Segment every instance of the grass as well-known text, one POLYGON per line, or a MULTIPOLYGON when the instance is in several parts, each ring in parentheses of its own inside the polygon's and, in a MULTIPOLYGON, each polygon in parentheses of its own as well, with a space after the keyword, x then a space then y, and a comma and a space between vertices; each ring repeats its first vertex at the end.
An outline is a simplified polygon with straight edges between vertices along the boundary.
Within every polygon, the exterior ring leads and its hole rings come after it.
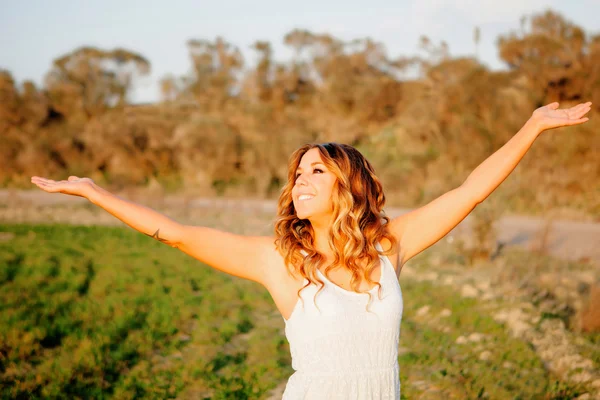
MULTIPOLYGON (((283 332, 284 324, 268 292, 256 283, 235 278, 209 267, 178 251, 127 228, 115 227, 56 225, 0 225, 0 232, 11 232, 15 236, 0 243, 0 397, 5 398, 163 398, 260 399, 292 374, 289 346, 283 332)), ((399 357, 403 398, 565 399, 574 397, 578 391, 547 373, 532 348, 526 343, 509 336, 502 325, 495 322, 485 306, 473 299, 463 298, 451 288, 401 277, 404 305, 400 344, 403 349, 399 357), (475 332, 486 334, 488 338, 482 342, 459 344, 456 339, 475 332), (425 306, 431 307, 426 315, 418 316, 416 311, 425 306), (436 318, 445 308, 451 311, 450 316, 436 318), (487 350, 488 359, 479 358, 487 350)), ((418 266, 426 266, 435 250, 429 249, 410 261, 418 266)))
POLYGON ((129 229, 104 227, 76 227, 64 225, 0 225, 0 231, 15 233, 13 240, 0 243, 0 389, 1 398, 55 398, 67 396, 74 398, 174 398, 192 384, 205 388, 207 398, 258 398, 292 372, 280 365, 287 351, 278 340, 270 339, 277 329, 267 323, 254 327, 255 315, 273 311, 268 293, 253 282, 233 279, 228 275, 212 269, 188 256, 129 229), (260 343, 236 341, 236 337, 251 332, 263 339, 260 343))
MULTIPOLYGON (((431 395, 423 398, 457 399, 472 398, 507 399, 571 399, 587 392, 583 385, 563 382, 556 376, 546 370, 531 344, 510 335, 505 327, 492 318, 492 310, 502 308, 506 304, 512 303, 510 298, 487 302, 462 297, 456 288, 427 281, 412 280, 408 277, 400 280, 405 296, 403 326, 401 336, 401 345, 411 350, 400 357, 400 364, 405 366, 402 373, 403 393, 408 399, 431 395), (481 333, 487 336, 487 340, 460 344, 455 340, 460 336, 468 336, 472 333, 481 333), (429 307, 429 312, 420 317, 416 311, 425 306, 429 307), (425 379, 430 384, 425 391, 420 384, 412 385, 425 379), (451 316, 437 317, 443 309, 451 310, 451 316), (483 351, 489 352, 481 359, 483 351)), ((442 241, 411 260, 412 268, 424 273, 435 271, 441 281, 446 274, 454 275, 460 263, 455 250, 442 241)), ((511 249, 506 254, 511 263, 520 264, 532 262, 531 255, 525 251, 511 249), (520 254, 524 259, 517 259, 520 254)), ((599 336, 591 334, 580 337, 582 346, 599 336)), ((558 260, 545 258, 551 268, 557 268, 558 260)), ((479 271, 471 271, 480 275, 483 265, 479 271)), ((591 354, 589 349, 581 354, 591 354)))
POLYGON ((524 399, 543 398, 558 381, 548 373, 534 351, 527 343, 511 337, 501 324, 494 321, 475 299, 461 297, 456 291, 446 287, 434 285, 429 282, 401 281, 405 300, 405 308, 401 336, 401 346, 410 350, 399 357, 403 395, 408 399, 417 398, 426 391, 439 394, 439 399, 468 399, 477 398, 500 399, 524 399), (479 342, 457 343, 459 336, 467 337, 473 333, 482 333, 488 338, 479 342), (429 306, 429 311, 425 317, 418 317, 415 312, 423 306, 429 306), (433 318, 445 309, 451 310, 452 315, 437 319, 433 318), (427 390, 415 384, 424 380, 428 382, 427 390), (480 359, 483 352, 488 352, 488 358, 480 359))

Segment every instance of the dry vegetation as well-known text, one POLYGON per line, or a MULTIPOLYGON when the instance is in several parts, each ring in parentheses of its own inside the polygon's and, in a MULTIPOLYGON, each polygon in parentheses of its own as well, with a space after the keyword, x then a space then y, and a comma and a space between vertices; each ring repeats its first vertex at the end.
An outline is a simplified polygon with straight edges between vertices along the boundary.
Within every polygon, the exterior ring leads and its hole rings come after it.
POLYGON ((0 183, 6 187, 30 187, 29 176, 38 175, 65 178, 71 174, 87 176, 115 188, 156 182, 168 191, 191 187, 206 195, 274 197, 286 177, 286 159, 297 146, 310 141, 338 141, 355 145, 374 162, 392 205, 417 206, 462 183, 470 171, 515 134, 536 107, 557 100, 564 106, 586 100, 594 102, 590 123, 564 131, 541 136, 508 181, 514 186, 506 200, 508 210, 536 214, 553 208, 568 207, 598 218, 600 211, 599 135, 593 111, 600 108, 600 35, 591 34, 551 10, 522 20, 522 30, 498 37, 498 51, 510 70, 492 73, 475 58, 452 58, 444 42, 438 45, 422 36, 420 55, 389 57, 382 45, 367 38, 345 42, 329 35, 296 30, 285 35, 284 42, 294 50, 294 57, 286 63, 275 62, 269 42, 255 42, 258 64, 248 67, 238 48, 224 39, 188 41, 193 74, 181 77, 169 76, 162 80, 163 102, 149 105, 129 105, 126 99, 136 77, 148 72, 151 64, 141 55, 127 49, 105 50, 85 46, 55 59, 42 89, 30 82, 16 84, 7 70, 0 73, 0 183), (418 77, 407 79, 406 71, 419 71, 418 77))

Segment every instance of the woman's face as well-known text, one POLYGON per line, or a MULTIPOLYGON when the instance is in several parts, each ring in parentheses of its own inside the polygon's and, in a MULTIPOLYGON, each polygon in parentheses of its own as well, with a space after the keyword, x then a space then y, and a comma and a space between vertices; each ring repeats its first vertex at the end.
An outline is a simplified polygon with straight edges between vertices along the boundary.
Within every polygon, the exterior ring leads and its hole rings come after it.
POLYGON ((333 189, 336 179, 335 175, 322 163, 322 159, 318 148, 312 148, 305 153, 302 157, 296 173, 296 179, 295 184, 292 190, 293 201, 297 217, 301 219, 310 219, 314 220, 323 217, 328 218, 333 210, 332 195, 333 189), (307 194, 311 197, 305 198, 307 194))

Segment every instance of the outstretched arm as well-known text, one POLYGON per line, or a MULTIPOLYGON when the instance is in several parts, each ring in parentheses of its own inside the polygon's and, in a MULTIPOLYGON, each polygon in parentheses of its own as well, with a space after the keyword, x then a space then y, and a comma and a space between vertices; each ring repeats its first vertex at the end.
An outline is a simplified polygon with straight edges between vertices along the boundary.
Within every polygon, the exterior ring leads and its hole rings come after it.
POLYGON ((184 225, 150 208, 123 199, 107 191, 94 183, 91 179, 72 176, 66 181, 56 181, 35 176, 30 180, 46 192, 68 194, 86 198, 94 204, 102 208, 131 227, 144 234, 181 251, 215 268, 229 274, 258 282, 266 286, 276 275, 268 268, 275 252, 274 238, 258 236, 243 236, 207 227, 184 225))
POLYGON ((119 197, 98 186, 92 179, 70 176, 67 180, 57 181, 37 176, 33 176, 30 181, 35 184, 41 189, 50 193, 61 193, 86 198, 92 203, 102 208, 129 226, 140 232, 172 247, 178 247, 183 229, 182 225, 168 217, 149 208, 129 201, 119 197))
POLYGON ((482 202, 503 182, 519 163, 541 132, 554 128, 585 123, 589 119, 583 117, 590 109, 591 102, 580 104, 568 109, 558 110, 558 103, 553 103, 536 109, 532 116, 518 132, 503 146, 481 163, 467 178, 461 186, 448 192, 424 206, 393 219, 390 224, 390 229, 400 243, 401 260, 402 264, 435 243, 449 232, 463 220, 478 204, 482 202))

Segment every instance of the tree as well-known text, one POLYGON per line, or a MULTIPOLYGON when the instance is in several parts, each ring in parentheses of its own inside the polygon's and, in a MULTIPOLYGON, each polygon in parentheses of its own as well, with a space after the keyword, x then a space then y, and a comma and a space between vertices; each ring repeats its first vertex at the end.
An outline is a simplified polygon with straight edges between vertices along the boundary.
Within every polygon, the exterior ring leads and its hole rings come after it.
POLYGON ((568 21, 559 14, 551 11, 547 11, 542 14, 535 15, 530 18, 530 29, 527 33, 525 29, 520 33, 513 32, 499 37, 498 42, 500 57, 510 68, 527 76, 541 97, 538 104, 552 101, 575 100, 583 98, 585 87, 585 74, 583 70, 586 56, 586 38, 583 29, 568 21))
POLYGON ((221 110, 238 89, 238 76, 244 64, 243 57, 239 49, 218 36, 215 41, 191 39, 187 43, 192 61, 193 72, 191 76, 187 78, 184 90, 191 93, 198 102, 201 108, 206 111, 221 110))
POLYGON ((131 89, 136 76, 149 74, 151 64, 141 55, 125 49, 120 48, 108 51, 92 47, 80 47, 72 52, 55 59, 53 63, 53 67, 46 77, 46 85, 53 109, 66 116, 83 113, 87 118, 100 114, 110 107, 121 106, 127 103, 127 96, 131 89))
POLYGON ((6 70, 0 70, 0 137, 7 130, 9 126, 17 124, 20 120, 19 109, 20 104, 18 92, 13 78, 10 72, 6 70))

